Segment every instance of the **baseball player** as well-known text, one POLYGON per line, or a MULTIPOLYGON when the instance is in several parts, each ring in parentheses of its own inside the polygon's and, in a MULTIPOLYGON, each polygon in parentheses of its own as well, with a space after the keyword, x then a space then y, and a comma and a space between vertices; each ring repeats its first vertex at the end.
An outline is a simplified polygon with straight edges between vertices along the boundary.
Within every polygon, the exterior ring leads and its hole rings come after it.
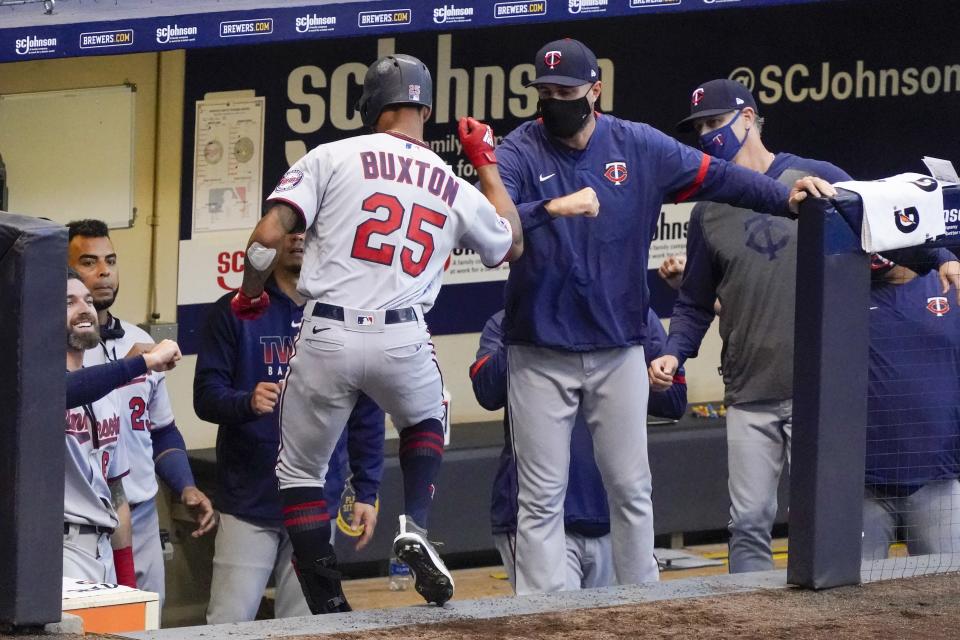
MULTIPOLYGON (((122 480, 130 507, 133 529, 133 543, 137 572, 137 585, 141 589, 158 593, 162 608, 165 595, 165 572, 159 522, 155 500, 158 489, 156 475, 160 477, 194 514, 198 524, 194 537, 205 534, 215 526, 213 507, 209 500, 196 486, 187 458, 185 443, 174 421, 163 373, 148 373, 117 389, 131 472, 122 480)), ((84 363, 89 366, 117 360, 151 346, 153 341, 147 333, 135 325, 112 316, 109 311, 119 291, 119 264, 106 224, 98 220, 82 220, 69 223, 68 263, 81 277, 93 296, 102 338, 98 347, 84 352, 84 363)))
POLYGON ((593 112, 602 87, 595 55, 579 41, 567 39, 549 43, 536 54, 534 81, 539 97, 539 119, 525 123, 508 135, 497 151, 503 181, 520 214, 527 248, 522 259, 512 266, 506 288, 505 330, 510 376, 509 403, 518 473, 517 593, 522 594, 562 590, 565 585, 563 507, 569 463, 570 437, 578 410, 591 427, 596 456, 610 503, 612 548, 617 582, 623 584, 658 580, 658 567, 654 557, 650 474, 647 459, 645 420, 648 394, 635 391, 649 388, 643 346, 648 305, 647 261, 652 232, 663 201, 714 199, 786 215, 808 194, 835 193, 825 182, 805 177, 792 191, 776 182, 683 145, 648 126, 593 112), (566 216, 586 208, 601 212, 596 219, 566 216))
MULTIPOLYGON (((425 64, 409 55, 390 55, 376 61, 367 71, 358 108, 364 123, 376 132, 318 146, 289 168, 267 201, 271 207, 250 238, 242 287, 231 303, 237 316, 246 320, 262 314, 270 299, 263 289, 285 235, 295 230, 306 230, 305 258, 297 290, 308 300, 281 399, 281 446, 277 468, 286 527, 292 542, 301 584, 312 613, 351 610, 344 598, 332 548, 323 487, 327 462, 361 391, 391 415, 400 435, 400 461, 404 485, 404 511, 393 547, 399 558, 413 569, 416 589, 429 602, 442 604, 453 595, 454 581, 426 536, 427 517, 443 449, 442 421, 444 414, 441 377, 423 315, 432 305, 440 287, 443 263, 456 245, 476 250, 486 266, 516 259, 523 252, 519 221, 493 165, 479 173, 482 193, 458 177, 423 141, 423 125, 432 110, 432 80, 425 64)), ((465 145, 482 153, 494 141, 490 128, 464 120, 459 128, 465 145)))
POLYGON ((121 381, 145 374, 148 369, 159 371, 172 367, 181 355, 175 343, 166 340, 148 353, 116 364, 89 368, 81 378, 75 375, 83 370, 84 352, 99 345, 98 325, 92 296, 75 271, 68 269, 66 323, 66 367, 68 374, 68 400, 65 418, 65 437, 66 445, 63 544, 63 576, 99 582, 116 582, 136 588, 136 581, 129 508, 121 479, 129 472, 126 443, 121 427, 121 411, 118 394, 111 390, 121 381))
MULTIPOLYGON (((282 509, 275 471, 280 438, 277 402, 297 331, 301 323, 305 299, 296 289, 303 258, 304 234, 287 235, 276 267, 265 288, 272 301, 266 313, 257 320, 241 322, 230 311, 231 292, 217 301, 203 328, 194 381, 194 407, 199 418, 218 424, 216 505, 220 515, 207 620, 211 624, 247 621, 255 618, 268 579, 273 575, 276 587, 275 616, 279 618, 311 614, 294 572, 290 540, 283 526, 282 509)), ((356 546, 363 548, 373 535, 376 522, 375 504, 383 467, 384 413, 368 398, 361 394, 337 445, 325 479, 324 492, 330 517, 335 519, 344 486, 348 436, 353 487, 356 494, 353 525, 363 529, 356 546)))
MULTIPOLYGON (((774 569, 770 535, 777 511, 777 490, 785 464, 789 468, 792 421, 794 312, 795 308, 797 222, 722 203, 698 203, 692 213, 688 230, 686 263, 664 354, 650 365, 650 377, 655 388, 666 388, 672 383, 667 374, 696 353, 715 315, 715 300, 721 305, 720 334, 723 341, 722 367, 725 389, 730 505, 729 571, 733 573, 774 569)), ((692 93, 690 114, 677 125, 680 131, 696 130, 701 148, 712 156, 735 163, 788 185, 806 175, 816 175, 832 183, 851 179, 844 171, 829 163, 784 153, 770 153, 761 139, 762 120, 751 92, 738 82, 722 78, 701 84, 692 93)), ((944 262, 955 259, 946 251, 944 262)), ((666 262, 660 272, 672 271, 666 262)))
MULTIPOLYGON (((577 416, 571 439, 569 476, 570 480, 564 503, 564 525, 566 544, 566 590, 609 586, 615 582, 610 536, 610 520, 606 493, 594 457, 592 437, 580 411, 577 416)), ((491 520, 494 539, 511 583, 515 588, 515 546, 517 522, 517 476, 511 441, 509 415, 504 415, 504 445, 493 487, 491 506, 491 520)), ((486 409, 494 410, 506 407, 508 382, 507 349, 503 341, 502 325, 504 312, 500 311, 488 320, 482 332, 476 360, 469 371, 477 401, 486 409)), ((649 413, 674 420, 682 417, 686 407, 686 386, 684 373, 681 368, 675 376, 675 383, 666 393, 651 393, 649 403, 649 413)), ((648 320, 649 331, 644 344, 647 359, 660 355, 667 336, 657 315, 649 309, 648 320)))
POLYGON ((862 555, 865 560, 886 559, 890 543, 904 541, 911 555, 960 552, 960 545, 960 427, 957 407, 960 396, 960 311, 943 293, 941 284, 934 273, 920 276, 889 261, 875 259, 871 288, 870 317, 870 353, 865 494, 863 515, 864 529, 862 555))

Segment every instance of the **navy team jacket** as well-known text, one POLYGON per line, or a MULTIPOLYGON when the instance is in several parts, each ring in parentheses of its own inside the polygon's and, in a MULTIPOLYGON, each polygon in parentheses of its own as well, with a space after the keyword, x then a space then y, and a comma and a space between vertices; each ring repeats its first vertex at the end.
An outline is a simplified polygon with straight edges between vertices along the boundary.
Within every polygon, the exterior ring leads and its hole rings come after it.
MULTIPOLYGON (((232 314, 229 303, 234 293, 226 294, 215 303, 203 327, 194 383, 194 408, 199 418, 219 425, 217 439, 217 487, 215 498, 217 510, 242 518, 272 524, 282 523, 281 504, 275 470, 279 446, 279 428, 278 411, 258 417, 249 406, 252 392, 258 382, 277 382, 285 376, 304 309, 282 293, 271 278, 265 286, 272 302, 265 315, 255 321, 241 321, 232 314)), ((379 489, 383 466, 384 413, 372 400, 361 394, 333 454, 325 483, 325 494, 329 512, 335 517, 346 478, 348 460, 358 501, 373 504, 379 489)))
MULTIPOLYGON (((564 506, 565 530, 569 532, 591 537, 605 536, 610 530, 609 508, 600 473, 594 458, 592 439, 582 415, 578 413, 571 438, 571 453, 568 486, 564 506)), ((482 332, 476 360, 469 370, 475 395, 480 405, 489 410, 503 408, 507 402, 507 348, 504 344, 502 325, 505 311, 500 311, 488 320, 482 332)), ((511 443, 509 417, 504 418, 504 445, 492 491, 491 514, 492 530, 494 534, 515 533, 517 525, 517 476, 511 443)), ((648 412, 653 415, 674 419, 682 417, 686 408, 686 384, 682 367, 675 376, 672 388, 664 393, 650 392, 648 412)), ((656 314, 650 309, 647 319, 649 325, 648 336, 644 343, 645 355, 648 363, 661 355, 667 336, 656 314)))
POLYGON ((867 435, 866 483, 896 495, 908 495, 930 481, 960 477, 960 313, 953 290, 943 295, 937 273, 930 273, 901 285, 876 282, 872 284, 870 310, 870 353, 867 435))
POLYGON ((771 178, 704 154, 648 126, 602 114, 597 117, 596 128, 585 150, 570 150, 552 139, 539 121, 527 122, 511 132, 497 149, 500 175, 520 214, 524 235, 524 254, 511 265, 506 291, 506 319, 504 325, 507 342, 574 351, 587 351, 643 344, 649 298, 646 282, 650 241, 664 201, 711 200, 774 214, 788 215, 788 189, 771 178), (546 201, 592 186, 601 204, 598 217, 551 218, 545 208, 546 201))

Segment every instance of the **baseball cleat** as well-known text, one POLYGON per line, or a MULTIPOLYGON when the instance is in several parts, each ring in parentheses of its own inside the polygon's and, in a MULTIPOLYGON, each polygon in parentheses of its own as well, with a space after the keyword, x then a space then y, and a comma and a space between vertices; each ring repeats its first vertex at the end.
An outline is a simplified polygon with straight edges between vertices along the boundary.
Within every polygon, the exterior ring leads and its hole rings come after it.
POLYGON ((429 603, 433 602, 440 606, 452 598, 454 591, 454 580, 431 543, 426 539, 426 530, 421 528, 410 518, 404 515, 399 515, 399 531, 394 540, 393 549, 397 557, 409 566, 415 577, 415 589, 429 603))

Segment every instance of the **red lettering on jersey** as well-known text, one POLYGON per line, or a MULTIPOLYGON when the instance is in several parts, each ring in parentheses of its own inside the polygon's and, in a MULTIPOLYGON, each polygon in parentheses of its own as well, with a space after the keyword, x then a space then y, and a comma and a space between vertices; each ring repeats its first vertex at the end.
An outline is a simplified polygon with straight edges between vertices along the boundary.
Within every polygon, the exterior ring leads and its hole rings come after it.
POLYGON ((294 350, 293 339, 289 336, 262 336, 260 340, 263 350, 263 360, 265 365, 272 365, 275 361, 279 364, 283 365, 287 364, 294 350))
POLYGON ((102 455, 102 459, 101 463, 102 467, 102 473, 105 480, 108 479, 108 472, 110 459, 110 455, 109 451, 104 451, 102 455))

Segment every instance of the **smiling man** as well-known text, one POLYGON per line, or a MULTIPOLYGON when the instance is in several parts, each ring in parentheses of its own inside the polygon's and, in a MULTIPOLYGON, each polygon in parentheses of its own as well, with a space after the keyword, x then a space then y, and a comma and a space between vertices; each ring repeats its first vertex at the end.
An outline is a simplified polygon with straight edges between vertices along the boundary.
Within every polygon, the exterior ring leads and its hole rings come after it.
MULTIPOLYGON (((118 389, 117 394, 130 463, 130 473, 123 482, 129 500, 133 527, 133 541, 137 572, 137 586, 141 589, 158 593, 162 604, 165 592, 165 575, 159 523, 155 500, 158 489, 157 474, 194 514, 198 527, 192 534, 197 537, 210 531, 216 523, 210 500, 196 486, 187 460, 185 443, 175 423, 163 373, 152 372, 140 376, 118 389)), ((98 342, 84 354, 84 364, 89 366, 118 360, 151 348, 153 339, 136 325, 116 318, 109 311, 119 292, 119 272, 117 255, 105 223, 98 220, 82 220, 69 223, 68 265, 76 271, 91 294, 100 328, 98 342)))

